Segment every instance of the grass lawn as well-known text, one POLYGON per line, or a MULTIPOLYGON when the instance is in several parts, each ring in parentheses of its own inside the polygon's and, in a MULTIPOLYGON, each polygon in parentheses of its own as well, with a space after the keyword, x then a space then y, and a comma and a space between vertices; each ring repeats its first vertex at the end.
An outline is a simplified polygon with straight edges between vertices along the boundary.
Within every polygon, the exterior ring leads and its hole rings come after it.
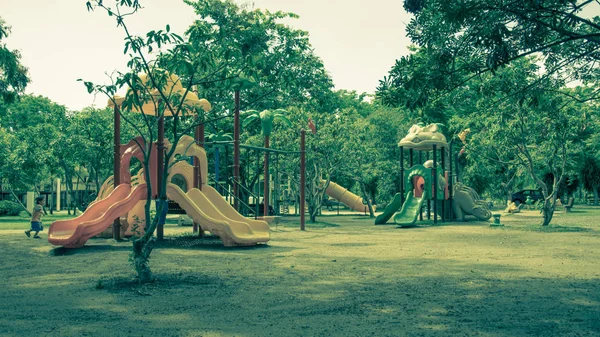
MULTIPOLYGON (((244 248, 223 248, 218 239, 200 239, 190 236, 191 228, 168 225, 165 231, 170 237, 152 252, 151 268, 159 280, 153 284, 138 286, 134 280, 135 275, 129 261, 130 243, 94 238, 84 248, 73 250, 56 249, 45 240, 28 239, 24 234, 28 219, 0 218, 0 336, 366 336, 600 336, 600 209, 575 206, 571 214, 557 214, 550 227, 539 227, 539 213, 531 211, 501 217, 505 227, 492 227, 483 222, 424 224, 415 228, 400 229, 393 226, 373 226, 373 220, 362 216, 322 216, 319 224, 309 225, 306 232, 299 231, 297 218, 287 218, 273 230, 270 244, 244 248)), ((46 217, 46 229, 51 225, 46 217)))

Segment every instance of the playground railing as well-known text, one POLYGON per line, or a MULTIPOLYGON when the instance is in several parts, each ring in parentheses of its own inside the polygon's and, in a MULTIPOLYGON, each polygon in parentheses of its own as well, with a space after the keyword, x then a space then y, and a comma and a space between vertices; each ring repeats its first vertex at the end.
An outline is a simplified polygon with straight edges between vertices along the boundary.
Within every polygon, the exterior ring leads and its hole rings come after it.
MULTIPOLYGON (((239 198, 238 197, 238 202, 240 206, 247 210, 247 214, 254 212, 254 218, 257 219, 259 212, 259 204, 256 202, 254 208, 239 198)), ((233 200, 235 199, 235 195, 226 187, 228 187, 217 181, 210 175, 210 180, 219 188, 220 192, 233 200)), ((258 196, 257 196, 244 186, 232 178, 230 180, 235 184, 237 183, 240 188, 250 196, 254 198, 254 200, 258 200, 258 196)))

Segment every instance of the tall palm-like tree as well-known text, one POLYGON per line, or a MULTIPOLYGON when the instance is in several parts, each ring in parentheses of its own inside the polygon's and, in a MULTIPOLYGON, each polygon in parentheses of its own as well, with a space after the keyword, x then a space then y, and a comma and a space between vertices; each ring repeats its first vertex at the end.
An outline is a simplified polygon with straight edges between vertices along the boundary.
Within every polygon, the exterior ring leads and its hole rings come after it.
MULTIPOLYGON (((277 121, 282 123, 287 127, 291 127, 291 122, 285 115, 288 111, 281 109, 274 110, 264 110, 260 112, 253 110, 246 111, 247 116, 243 123, 244 128, 248 126, 256 120, 260 121, 262 133, 265 138, 264 147, 267 149, 269 148, 269 139, 273 129, 273 123, 277 121)), ((269 180, 269 152, 266 150, 264 156, 264 192, 263 196, 264 204, 264 216, 268 216, 269 180)))
POLYGON ((219 180, 220 170, 219 171, 220 165, 220 149, 226 148, 225 144, 219 144, 219 142, 225 142, 233 140, 231 133, 226 133, 221 130, 216 133, 208 135, 208 139, 212 142, 215 142, 214 146, 215 152, 215 180, 218 184, 219 180))

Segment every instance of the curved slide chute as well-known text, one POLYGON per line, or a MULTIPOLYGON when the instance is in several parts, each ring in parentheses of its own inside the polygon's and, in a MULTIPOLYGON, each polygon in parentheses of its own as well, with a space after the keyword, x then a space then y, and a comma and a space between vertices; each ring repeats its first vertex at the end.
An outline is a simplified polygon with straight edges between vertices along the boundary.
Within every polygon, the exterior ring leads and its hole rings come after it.
POLYGON ((145 199, 147 191, 146 184, 141 184, 132 188, 130 184, 121 184, 114 189, 107 197, 92 204, 79 217, 72 219, 55 221, 50 227, 48 235, 48 240, 51 244, 63 246, 67 248, 77 248, 81 247, 86 243, 88 239, 102 232, 114 222, 114 220, 124 215, 128 212, 141 200, 145 199))
POLYGON ((386 224, 387 222, 394 214, 396 212, 402 207, 402 195, 401 193, 397 193, 390 204, 388 204, 384 210, 384 212, 376 217, 375 224, 378 225, 386 224))
MULTIPOLYGON (((187 193, 174 184, 170 183, 167 187, 167 195, 169 199, 178 203, 181 208, 185 210, 188 215, 205 230, 220 237, 225 246, 240 246, 253 245, 270 240, 269 225, 263 221, 245 219, 241 216, 237 220, 228 217, 224 213, 228 213, 232 216, 238 218, 226 210, 215 205, 211 200, 204 192, 194 188, 189 190, 187 193)), ((212 189, 211 187, 204 185, 203 189, 212 189)))
MULTIPOLYGON (((326 194, 331 197, 339 201, 347 206, 352 209, 359 212, 368 212, 368 205, 364 204, 363 199, 359 196, 349 191, 345 188, 333 182, 330 182, 326 190, 326 194)), ((372 207, 375 208, 375 206, 372 207)))
POLYGON ((394 222, 400 226, 405 227, 414 226, 417 220, 417 218, 425 198, 421 197, 414 197, 412 190, 406 194, 406 199, 400 211, 394 215, 394 222))

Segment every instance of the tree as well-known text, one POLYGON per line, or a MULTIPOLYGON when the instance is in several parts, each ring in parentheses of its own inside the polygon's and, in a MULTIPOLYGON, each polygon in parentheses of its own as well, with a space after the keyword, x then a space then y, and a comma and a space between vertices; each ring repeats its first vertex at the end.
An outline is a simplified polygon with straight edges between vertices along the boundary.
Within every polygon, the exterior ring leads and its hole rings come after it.
POLYGON ((372 187, 377 184, 377 179, 381 175, 381 171, 379 167, 380 161, 377 145, 374 141, 373 136, 376 131, 368 120, 360 118, 352 120, 356 116, 343 116, 338 122, 348 124, 348 130, 346 142, 343 144, 342 151, 346 157, 347 163, 341 170, 345 175, 358 184, 360 189, 363 200, 367 202, 370 217, 374 217, 373 199, 374 193, 374 188, 370 188, 372 193, 368 193, 367 186, 372 187))
POLYGON ((594 205, 598 207, 598 201, 600 186, 600 162, 597 158, 592 156, 586 155, 582 166, 580 174, 580 178, 583 183, 583 188, 589 192, 593 193, 594 197, 594 205))
POLYGON ((15 50, 10 50, 3 41, 10 33, 11 29, 1 17, 0 20, 0 100, 10 104, 16 100, 17 96, 23 93, 26 86, 30 80, 28 77, 27 68, 20 63, 21 56, 19 52, 15 50))
POLYGON ((211 97, 214 107, 232 108, 230 88, 234 87, 243 91, 241 104, 259 110, 272 109, 307 104, 322 105, 329 99, 328 95, 333 84, 320 59, 315 55, 309 41, 307 32, 290 27, 280 22, 284 19, 295 19, 297 15, 280 11, 272 12, 253 8, 249 5, 239 6, 234 0, 204 0, 202 1, 185 1, 195 10, 199 17, 186 33, 192 47, 204 50, 206 54, 214 56, 201 64, 207 70, 214 70, 213 75, 201 84, 201 89, 207 97, 211 97))
MULTIPOLYGON (((133 263, 141 283, 152 282, 154 278, 148 263, 155 241, 153 236, 167 203, 166 190, 168 181, 169 163, 174 154, 181 137, 189 132, 203 117, 197 112, 201 109, 210 110, 210 104, 205 100, 198 100, 192 92, 193 88, 212 74, 200 72, 202 62, 207 62, 203 56, 204 50, 199 50, 186 43, 182 37, 171 32, 168 25, 162 30, 148 32, 145 38, 132 35, 125 22, 126 17, 135 13, 141 8, 138 1, 122 0, 117 2, 114 8, 109 7, 100 0, 87 2, 88 11, 100 9, 116 19, 117 27, 123 29, 125 36, 125 53, 129 53, 128 72, 124 73, 118 72, 110 85, 99 85, 89 82, 83 82, 90 93, 102 93, 107 95, 112 105, 119 106, 121 116, 136 132, 143 140, 137 144, 143 153, 143 165, 147 189, 145 211, 145 233, 133 240, 133 263), (152 186, 149 167, 158 123, 167 116, 172 116, 171 126, 172 140, 170 149, 164 153, 163 161, 158 163, 158 170, 162 172, 162 178, 158 183, 160 187, 156 204, 156 214, 151 218, 150 207, 158 186, 152 186), (130 87, 125 97, 121 98, 114 96, 119 87, 130 87), (180 128, 180 122, 185 115, 195 115, 193 121, 180 128), (156 59, 149 59, 150 52, 157 50, 156 59), (170 48, 162 49, 167 44, 170 48), (181 77, 172 75, 176 73, 181 77)), ((164 151, 158 146, 157 151, 164 151)))
POLYGON ((475 105, 476 111, 453 118, 454 125, 468 126, 473 134, 472 143, 494 147, 499 151, 512 155, 512 162, 524 168, 531 178, 542 191, 544 198, 542 212, 543 216, 542 225, 547 226, 553 217, 559 187, 566 177, 570 159, 581 140, 580 133, 581 117, 578 112, 563 95, 550 92, 547 88, 554 88, 558 91, 558 84, 548 79, 540 80, 537 75, 538 66, 527 59, 522 59, 501 70, 494 76, 488 76, 479 89, 488 94, 482 95, 475 105), (546 183, 542 177, 548 172, 552 174, 552 184, 546 183), (528 91, 522 88, 528 86, 528 91))
MULTIPOLYGON (((347 127, 342 123, 338 122, 339 115, 333 114, 312 112, 298 108, 289 108, 289 118, 292 124, 291 130, 308 129, 308 119, 312 119, 316 125, 316 134, 308 131, 306 135, 306 198, 309 214, 309 222, 315 223, 320 210, 323 197, 333 174, 338 171, 345 161, 342 149, 345 140, 347 127)), ((274 131, 277 149, 278 148, 293 151, 298 151, 300 133, 280 130, 274 131)), ((288 157, 281 167, 293 181, 295 186, 299 186, 299 156, 288 157)))
MULTIPOLYGON (((565 78, 596 82, 598 78, 596 74, 597 62, 600 56, 597 52, 600 42, 600 21, 598 17, 588 18, 585 14, 595 5, 595 1, 582 0, 566 1, 557 0, 543 1, 520 1, 500 0, 496 1, 472 0, 448 2, 441 0, 404 0, 404 8, 414 16, 407 28, 407 32, 412 41, 432 56, 432 60, 440 69, 440 77, 452 78, 457 87, 469 79, 489 71, 493 72, 517 59, 534 54, 541 56, 544 63, 546 76, 556 75, 565 78)), ((590 95, 597 97, 599 91, 595 91, 590 95)), ((430 80, 435 83, 435 75, 430 80)))
POLYGON ((29 95, 24 95, 20 100, 5 107, 4 116, 2 120, 7 132, 11 135, 9 144, 4 148, 7 153, 6 159, 0 172, 3 179, 3 184, 14 194, 16 190, 32 189, 39 191, 39 185, 61 174, 60 159, 73 157, 68 153, 60 154, 64 147, 60 140, 64 137, 68 137, 62 131, 67 122, 67 112, 65 107, 55 103, 45 97, 29 95))
MULTIPOLYGON (((241 93, 241 111, 251 108, 260 111, 281 108, 287 109, 294 106, 302 107, 315 111, 334 112, 336 105, 331 90, 333 83, 322 62, 314 53, 309 41, 307 32, 293 28, 280 22, 285 19, 295 19, 297 15, 280 11, 271 12, 254 8, 250 5, 240 5, 231 0, 187 1, 198 14, 198 18, 186 33, 192 46, 205 51, 207 61, 201 63, 205 70, 213 70, 213 75, 198 85, 199 90, 207 97, 211 98, 214 108, 209 117, 216 119, 233 111, 232 89, 239 89, 241 93)), ((259 178, 260 173, 247 177, 243 167, 249 165, 246 158, 241 158, 241 174, 239 183, 250 189, 259 178)), ((233 125, 227 120, 221 119, 208 123, 216 130, 233 131, 233 125)), ((244 144, 260 145, 249 132, 243 132, 240 137, 244 144)))

